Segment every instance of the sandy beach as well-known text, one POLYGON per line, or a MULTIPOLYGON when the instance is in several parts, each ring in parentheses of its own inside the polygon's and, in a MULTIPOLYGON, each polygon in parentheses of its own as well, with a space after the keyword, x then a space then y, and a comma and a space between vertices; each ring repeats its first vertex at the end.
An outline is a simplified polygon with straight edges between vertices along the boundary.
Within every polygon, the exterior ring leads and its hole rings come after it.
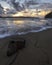
POLYGON ((29 33, 24 35, 13 35, 13 36, 5 37, 6 38, 0 39, 0 65, 52 65, 52 29, 49 29, 39 32, 36 33, 34 32, 34 33, 29 33), (7 57, 6 52, 7 52, 7 47, 8 47, 8 45, 11 40, 16 40, 20 38, 22 39, 25 39, 25 48, 22 50, 19 51, 19 53, 18 52, 12 56, 11 57, 7 57), (16 58, 15 61, 13 63, 11 63, 15 57, 16 56, 16 58), (17 56, 16 55, 17 55, 17 56))

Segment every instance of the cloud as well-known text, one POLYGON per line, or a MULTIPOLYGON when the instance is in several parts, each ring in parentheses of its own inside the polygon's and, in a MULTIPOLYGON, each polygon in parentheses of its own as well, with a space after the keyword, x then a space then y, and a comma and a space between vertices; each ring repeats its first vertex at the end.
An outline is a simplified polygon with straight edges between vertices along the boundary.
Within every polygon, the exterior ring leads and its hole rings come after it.
POLYGON ((4 11, 2 6, 1 5, 0 3, 0 14, 4 14, 4 11))
MULTIPOLYGON (((26 9, 24 8, 28 8, 28 6, 32 5, 30 2, 31 1, 32 3, 32 1, 36 4, 34 5, 38 5, 34 7, 36 8, 38 7, 41 8, 47 6, 45 7, 49 8, 47 7, 52 7, 52 5, 49 4, 49 6, 47 4, 44 6, 43 2, 44 3, 52 3, 52 0, 0 0, 0 2, 4 3, 1 1, 3 1, 8 4, 3 4, 3 7, 6 6, 11 9, 9 12, 11 12, 9 13, 13 12, 12 8, 16 11, 21 11, 26 9), (27 5, 27 3, 30 3, 30 4, 27 5), (41 4, 42 2, 43 6, 41 4), (7 5, 8 5, 9 6, 7 6, 7 5)), ((2 5, 2 4, 1 3, 1 5, 2 5)), ((34 6, 32 6, 32 7, 33 7, 34 6)))
MULTIPOLYGON (((1 0, 5 2, 6 2, 11 6, 9 7, 16 9, 14 10, 21 11, 23 9, 24 9, 23 3, 22 5, 20 2, 21 1, 11 0, 1 0)), ((7 4, 6 3, 6 5, 7 5, 7 4)), ((3 6, 4 6, 4 5, 3 4, 3 6)))
POLYGON ((52 0, 37 0, 37 2, 42 3, 52 3, 52 0))

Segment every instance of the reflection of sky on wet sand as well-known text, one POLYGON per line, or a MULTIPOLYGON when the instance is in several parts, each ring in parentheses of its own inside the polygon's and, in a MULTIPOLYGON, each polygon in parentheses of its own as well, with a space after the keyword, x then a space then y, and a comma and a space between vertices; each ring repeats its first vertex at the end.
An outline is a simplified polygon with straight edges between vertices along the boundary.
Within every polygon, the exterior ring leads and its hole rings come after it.
POLYGON ((42 19, 28 20, 14 20, 12 19, 8 20, 10 19, 6 19, 4 20, 5 19, 1 20, 3 19, 0 19, 0 35, 3 37, 5 35, 9 36, 7 35, 12 35, 19 34, 17 35, 25 34, 31 32, 39 32, 44 30, 48 28, 52 28, 52 19, 44 20, 46 19, 42 19))

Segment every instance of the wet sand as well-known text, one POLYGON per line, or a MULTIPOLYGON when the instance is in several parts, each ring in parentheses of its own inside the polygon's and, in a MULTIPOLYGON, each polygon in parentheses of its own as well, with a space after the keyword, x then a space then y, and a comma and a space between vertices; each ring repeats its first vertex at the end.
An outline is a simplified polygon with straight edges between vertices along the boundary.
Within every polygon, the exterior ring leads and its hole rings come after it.
POLYGON ((52 65, 52 29, 47 29, 47 30, 35 33, 29 33, 25 35, 15 35, 11 36, 1 39, 0 40, 0 65, 52 65), (11 40, 15 40, 20 39, 18 38, 25 39, 26 40, 26 44, 24 49, 19 51, 19 54, 18 52, 14 55, 10 57, 7 57, 6 54, 8 45, 10 41, 11 40), (13 59, 14 57, 15 59, 15 55, 17 54, 15 61, 15 62, 12 63, 14 64, 10 64, 13 59))

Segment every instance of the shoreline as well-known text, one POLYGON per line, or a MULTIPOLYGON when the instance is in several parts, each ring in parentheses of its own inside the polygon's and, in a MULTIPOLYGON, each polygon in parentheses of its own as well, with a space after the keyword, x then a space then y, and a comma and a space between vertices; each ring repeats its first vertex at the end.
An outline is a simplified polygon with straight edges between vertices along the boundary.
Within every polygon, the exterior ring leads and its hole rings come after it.
POLYGON ((28 32, 24 32, 15 34, 11 35, 13 34, 8 34, 0 35, 0 39, 9 37, 13 36, 17 36, 15 35, 20 36, 25 36, 32 33, 37 33, 49 30, 50 29, 52 29, 51 27, 49 28, 43 28, 42 30, 40 29, 39 31, 35 31, 33 30, 28 32))

